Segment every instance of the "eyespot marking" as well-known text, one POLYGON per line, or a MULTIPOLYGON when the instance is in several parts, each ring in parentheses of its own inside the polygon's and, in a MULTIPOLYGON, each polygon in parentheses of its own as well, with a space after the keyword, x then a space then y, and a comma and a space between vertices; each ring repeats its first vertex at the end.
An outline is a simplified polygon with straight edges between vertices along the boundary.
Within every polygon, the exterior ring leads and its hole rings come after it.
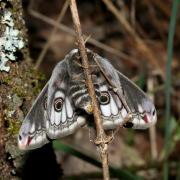
POLYGON ((56 112, 60 112, 62 110, 63 104, 63 100, 60 96, 58 99, 57 97, 54 101, 54 108, 56 112))
POLYGON ((103 91, 102 91, 99 98, 99 102, 103 105, 107 105, 110 101, 110 97, 108 93, 109 92, 103 91))

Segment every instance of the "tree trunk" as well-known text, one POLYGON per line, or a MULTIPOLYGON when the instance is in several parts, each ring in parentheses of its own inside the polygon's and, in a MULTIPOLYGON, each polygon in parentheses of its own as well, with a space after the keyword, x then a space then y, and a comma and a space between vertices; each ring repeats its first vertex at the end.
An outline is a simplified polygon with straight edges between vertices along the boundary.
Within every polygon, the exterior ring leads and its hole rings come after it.
MULTIPOLYGON (((27 31, 24 23, 23 16, 23 12, 22 7, 21 0, 0 0, 0 69, 0 179, 7 180, 17 179, 21 176, 25 179, 37 179, 32 176, 28 178, 21 173, 23 168, 23 172, 31 172, 28 174, 33 174, 33 170, 34 164, 31 168, 30 165, 23 166, 26 162, 37 163, 34 161, 39 158, 38 152, 44 157, 52 156, 51 160, 56 166, 56 163, 54 152, 52 149, 51 145, 45 146, 45 150, 42 149, 28 153, 31 156, 36 156, 35 160, 29 160, 29 157, 25 159, 23 153, 18 150, 17 143, 17 136, 19 128, 24 117, 31 105, 33 100, 39 91, 40 90, 39 83, 42 79, 40 75, 34 70, 30 60, 28 48, 27 43, 27 31), (47 149, 50 149, 50 154, 46 153, 47 149), (32 169, 27 170, 28 167, 32 169), (41 152, 45 152, 44 154, 41 152)), ((47 162, 43 161, 44 166, 50 166, 47 162)), ((47 169, 43 169, 42 174, 46 174, 47 169)), ((39 171, 37 171, 38 166, 34 171, 42 173, 39 171)), ((58 171, 57 165, 55 169, 58 171)), ((51 173, 56 173, 52 171, 51 173)), ((37 165, 42 166, 40 164, 37 165)))

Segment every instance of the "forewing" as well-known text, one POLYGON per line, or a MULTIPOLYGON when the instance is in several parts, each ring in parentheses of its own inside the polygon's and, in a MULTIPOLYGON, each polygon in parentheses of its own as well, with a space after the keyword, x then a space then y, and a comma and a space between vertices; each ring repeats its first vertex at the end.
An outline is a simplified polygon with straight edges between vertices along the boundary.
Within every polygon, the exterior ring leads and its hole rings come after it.
POLYGON ((110 102, 104 105, 100 104, 101 111, 104 122, 103 123, 105 129, 111 129, 115 128, 118 124, 127 127, 131 127, 135 129, 143 129, 147 128, 156 122, 156 112, 155 108, 153 104, 144 92, 125 76, 119 72, 109 63, 107 59, 103 58, 96 54, 95 60, 100 68, 102 74, 106 80, 106 84, 101 85, 101 91, 105 91, 109 93, 110 102), (130 118, 128 123, 124 125, 124 120, 130 113, 133 118, 130 118))
POLYGON ((85 124, 85 118, 77 114, 70 98, 67 93, 67 88, 69 88, 69 83, 70 73, 68 73, 68 67, 67 58, 71 58, 74 52, 71 52, 64 60, 57 64, 55 68, 49 81, 43 89, 35 101, 32 107, 25 118, 20 129, 18 139, 18 144, 20 149, 25 150, 33 149, 38 148, 48 142, 52 139, 56 139, 73 133, 78 128, 85 124))
POLYGON ((20 129, 18 139, 18 145, 20 149, 24 150, 37 148, 47 143, 48 141, 48 139, 46 137, 46 127, 45 123, 47 120, 46 104, 47 93, 48 89, 48 83, 47 83, 35 101, 27 115, 24 120, 20 129))
MULTIPOLYGON (((48 113, 49 119, 47 122, 46 129, 47 127, 47 133, 49 138, 54 139, 66 136, 73 133, 74 131, 85 124, 85 119, 84 117, 77 114, 75 110, 76 110, 71 99, 70 98, 68 94, 68 89, 70 89, 71 83, 70 85, 70 80, 71 76, 68 72, 68 60, 67 62, 63 61, 58 64, 53 71, 49 84, 48 93, 48 113)), ((70 58, 70 56, 67 57, 70 58)))
POLYGON ((155 124, 157 119, 156 115, 156 111, 154 105, 150 99, 148 97, 141 89, 125 76, 119 72, 118 71, 119 78, 122 85, 125 99, 133 114, 133 118, 131 122, 134 124, 132 128, 137 129, 144 129, 149 127, 153 124, 155 124))
POLYGON ((127 111, 123 105, 120 99, 116 93, 111 89, 110 89, 108 84, 105 84, 99 88, 99 90, 100 96, 98 96, 100 109, 101 111, 101 117, 102 115, 104 129, 114 129, 118 126, 123 125, 124 119, 127 115, 127 111), (104 94, 106 94, 107 98, 107 101, 102 101, 104 97, 105 98, 104 94))

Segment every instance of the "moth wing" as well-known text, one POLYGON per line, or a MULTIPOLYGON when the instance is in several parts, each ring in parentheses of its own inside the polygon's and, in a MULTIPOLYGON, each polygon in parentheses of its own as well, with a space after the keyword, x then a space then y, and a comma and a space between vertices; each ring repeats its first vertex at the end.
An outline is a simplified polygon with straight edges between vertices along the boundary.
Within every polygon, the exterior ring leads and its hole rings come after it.
POLYGON ((125 76, 114 68, 108 60, 99 56, 100 55, 96 55, 95 57, 101 69, 103 76, 105 76, 106 81, 106 85, 103 85, 105 86, 99 90, 101 91, 105 91, 109 92, 110 99, 110 103, 105 105, 100 105, 102 115, 103 119, 103 124, 105 129, 113 129, 117 127, 117 125, 122 125, 124 119, 127 117, 128 113, 130 113, 134 116, 130 119, 130 123, 125 125, 124 127, 128 127, 130 125, 132 128, 137 129, 144 129, 149 127, 156 122, 157 117, 156 116, 156 111, 154 106, 150 99, 147 96, 141 89, 125 76), (126 107, 123 102, 126 102, 128 109, 126 107), (118 93, 117 94, 116 89, 118 89, 118 93))
POLYGON ((46 126, 45 122, 46 122, 48 117, 47 116, 46 109, 45 111, 46 102, 48 87, 48 82, 36 99, 27 115, 24 120, 20 129, 18 139, 18 145, 20 149, 24 150, 37 148, 49 142, 46 136, 46 126))
POLYGON ((78 115, 72 101, 69 96, 68 93, 68 89, 70 89, 70 85, 69 81, 71 77, 70 73, 68 71, 68 60, 70 61, 71 61, 71 56, 73 53, 67 56, 68 59, 65 61, 58 63, 53 72, 49 82, 48 95, 48 117, 49 115, 48 123, 46 126, 48 137, 52 139, 55 139, 66 136, 71 134, 80 127, 84 125, 86 120, 83 116, 78 115))
POLYGON ((132 112, 133 113, 135 114, 134 117, 131 122, 134 124, 132 128, 137 129, 143 129, 147 128, 156 123, 157 119, 156 110, 154 105, 147 95, 134 83, 125 76, 122 73, 118 72, 119 78, 123 88, 124 92, 124 96, 126 101, 132 112))

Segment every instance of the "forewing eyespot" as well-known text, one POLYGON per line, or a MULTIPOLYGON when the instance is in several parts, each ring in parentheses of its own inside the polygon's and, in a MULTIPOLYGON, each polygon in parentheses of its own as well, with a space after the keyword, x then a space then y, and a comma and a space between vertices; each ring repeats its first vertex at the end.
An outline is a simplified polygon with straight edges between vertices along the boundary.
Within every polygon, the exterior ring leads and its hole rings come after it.
POLYGON ((99 102, 103 105, 105 105, 109 103, 110 101, 110 97, 108 92, 104 91, 102 91, 99 98, 99 102))
POLYGON ((54 108, 56 112, 60 112, 62 110, 63 104, 63 100, 60 96, 58 99, 57 97, 54 101, 54 108))

